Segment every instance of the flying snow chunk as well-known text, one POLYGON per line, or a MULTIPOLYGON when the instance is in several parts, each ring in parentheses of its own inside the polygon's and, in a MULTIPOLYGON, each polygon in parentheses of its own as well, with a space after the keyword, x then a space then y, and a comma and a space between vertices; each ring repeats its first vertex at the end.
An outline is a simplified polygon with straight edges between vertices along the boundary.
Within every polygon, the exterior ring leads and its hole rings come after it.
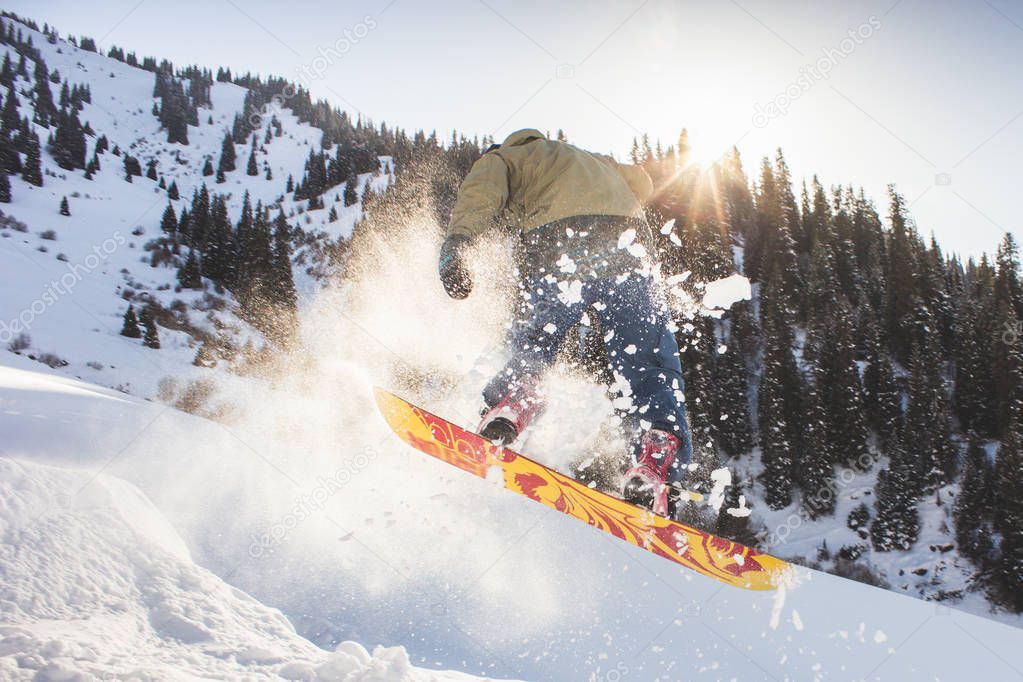
POLYGON ((736 302, 744 300, 750 300, 752 295, 750 282, 745 276, 734 274, 728 277, 707 284, 703 298, 703 306, 708 309, 728 309, 736 302))
POLYGON ((603 338, 603 341, 606 343, 610 342, 613 338, 615 334, 614 330, 610 330, 603 338))
POLYGON ((681 246, 682 244, 681 240, 676 232, 671 232, 669 236, 669 240, 676 246, 681 246))
POLYGON ((560 271, 568 274, 572 274, 576 272, 577 268, 575 261, 566 254, 562 254, 558 261, 556 263, 560 271))
POLYGON ((881 630, 877 630, 873 637, 874 642, 879 644, 887 641, 887 637, 885 633, 881 630))
POLYGON ((641 259, 645 257, 647 253, 645 248, 642 244, 638 243, 634 243, 629 245, 626 249, 628 253, 636 258, 641 259))
POLYGON ((623 349, 626 354, 633 355, 637 352, 637 346, 634 344, 630 344, 623 349))
POLYGON ((569 282, 558 282, 559 293, 558 297, 561 302, 566 305, 572 305, 582 301, 582 282, 578 280, 573 280, 569 282))
POLYGON ((672 232, 675 224, 675 220, 676 219, 672 218, 663 225, 660 230, 660 235, 667 235, 672 232))
POLYGON ((746 499, 744 495, 740 495, 739 500, 739 506, 734 508, 729 508, 725 511, 730 515, 737 518, 741 518, 750 516, 751 512, 750 508, 746 506, 746 499))
POLYGON ((794 608, 792 611, 792 621, 794 628, 798 631, 803 631, 803 623, 799 614, 794 608))
POLYGON ((672 275, 666 279, 666 284, 669 286, 675 286, 684 282, 692 274, 691 271, 686 271, 680 274, 672 275))
POLYGON ((554 334, 557 330, 557 326, 552 323, 548 323, 543 327, 543 331, 548 334, 554 334))
POLYGON ((636 235, 636 231, 634 228, 630 228, 621 233, 618 240, 617 247, 619 249, 627 249, 634 242, 636 235))
POLYGON ((722 467, 711 472, 712 489, 708 497, 707 506, 711 507, 715 509, 719 509, 723 503, 725 490, 732 482, 731 471, 726 467, 722 467))

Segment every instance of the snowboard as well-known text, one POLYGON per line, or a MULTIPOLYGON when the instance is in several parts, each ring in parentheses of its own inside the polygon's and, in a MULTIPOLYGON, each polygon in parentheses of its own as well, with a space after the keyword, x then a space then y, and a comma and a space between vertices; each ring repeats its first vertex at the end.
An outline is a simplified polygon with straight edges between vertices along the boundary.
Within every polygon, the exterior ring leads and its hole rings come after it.
POLYGON ((379 411, 397 436, 417 450, 481 478, 502 480, 505 488, 580 520, 613 536, 687 568, 726 584, 752 590, 770 590, 782 585, 791 567, 787 562, 701 530, 654 514, 650 511, 588 486, 507 448, 496 445, 381 388, 375 388, 375 398, 379 411))

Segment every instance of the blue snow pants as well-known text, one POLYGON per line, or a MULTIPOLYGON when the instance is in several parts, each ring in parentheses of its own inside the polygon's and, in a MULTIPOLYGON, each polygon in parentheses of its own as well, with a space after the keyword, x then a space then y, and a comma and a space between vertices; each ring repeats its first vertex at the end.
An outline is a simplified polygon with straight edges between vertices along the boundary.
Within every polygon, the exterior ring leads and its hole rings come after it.
POLYGON ((497 404, 522 378, 538 376, 553 363, 569 332, 587 311, 599 317, 617 393, 615 406, 633 443, 637 445, 642 431, 655 427, 674 433, 683 443, 669 480, 679 481, 682 473, 681 465, 691 462, 692 443, 684 405, 684 387, 677 341, 668 327, 668 310, 649 275, 637 268, 571 280, 571 275, 528 275, 523 282, 519 313, 511 331, 513 357, 483 391, 488 405, 497 404))

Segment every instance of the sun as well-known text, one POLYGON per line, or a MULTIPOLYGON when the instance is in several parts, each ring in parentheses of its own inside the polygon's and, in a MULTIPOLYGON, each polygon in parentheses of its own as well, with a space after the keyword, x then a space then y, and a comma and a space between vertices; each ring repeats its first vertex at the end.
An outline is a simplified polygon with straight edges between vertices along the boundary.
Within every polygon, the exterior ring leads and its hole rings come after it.
POLYGON ((703 130, 695 130, 691 133, 684 128, 679 138, 679 148, 680 156, 684 159, 685 165, 702 169, 708 168, 721 159, 731 147, 728 143, 722 142, 723 138, 719 135, 714 135, 711 131, 703 130))

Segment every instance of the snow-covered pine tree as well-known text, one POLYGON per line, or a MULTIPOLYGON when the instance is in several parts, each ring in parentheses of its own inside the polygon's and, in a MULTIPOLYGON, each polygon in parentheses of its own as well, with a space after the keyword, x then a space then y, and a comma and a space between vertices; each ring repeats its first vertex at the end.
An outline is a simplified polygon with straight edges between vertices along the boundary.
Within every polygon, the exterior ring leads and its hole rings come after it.
POLYGON ((230 172, 236 170, 236 154, 234 140, 229 131, 225 131, 225 135, 222 143, 221 156, 218 165, 218 170, 225 172, 230 172))
POLYGON ((151 311, 148 307, 143 307, 140 317, 140 321, 144 329, 143 340, 143 344, 147 347, 154 349, 160 349, 160 341, 157 326, 151 311))
POLYGON ((25 158, 22 170, 22 179, 28 183, 37 186, 43 186, 43 180, 41 166, 41 157, 40 144, 38 136, 34 131, 30 131, 25 141, 25 158))
POLYGON ((202 274, 200 264, 194 248, 190 248, 188 256, 186 260, 178 270, 177 275, 177 279, 181 287, 187 289, 202 289, 202 274))
POLYGON ((161 219, 161 228, 162 232, 170 236, 174 236, 176 234, 178 225, 178 218, 172 205, 169 200, 161 219))
POLYGON ((132 304, 128 308, 123 317, 123 323, 120 335, 131 338, 141 338, 142 334, 138 324, 138 320, 132 304))
POLYGON ((718 355, 714 382, 716 395, 714 415, 716 438, 722 450, 734 458, 749 451, 753 447, 752 429, 750 421, 749 399, 748 370, 733 317, 730 338, 724 353, 718 355))
MULTIPOLYGON (((775 303, 762 310, 765 344, 758 404, 759 439, 764 470, 762 480, 766 493, 766 502, 772 509, 780 509, 791 503, 794 475, 794 456, 798 449, 797 434, 801 436, 801 429, 798 425, 803 412, 799 409, 802 383, 792 352, 791 331, 775 303)), ((765 289, 772 294, 767 300, 774 301, 774 292, 781 294, 780 276, 774 274, 765 289)))
POLYGON ((903 452, 902 440, 898 440, 889 446, 890 463, 887 469, 880 472, 878 478, 875 517, 870 527, 870 535, 874 549, 878 551, 909 550, 915 543, 919 533, 919 513, 917 507, 917 485, 912 479, 917 475, 913 463, 908 461, 903 452))
POLYGON ((993 471, 987 454, 979 437, 974 433, 970 433, 960 488, 955 504, 953 513, 956 540, 959 552, 979 565, 983 566, 990 561, 992 548, 990 523, 991 519, 991 497, 993 481, 993 471))

